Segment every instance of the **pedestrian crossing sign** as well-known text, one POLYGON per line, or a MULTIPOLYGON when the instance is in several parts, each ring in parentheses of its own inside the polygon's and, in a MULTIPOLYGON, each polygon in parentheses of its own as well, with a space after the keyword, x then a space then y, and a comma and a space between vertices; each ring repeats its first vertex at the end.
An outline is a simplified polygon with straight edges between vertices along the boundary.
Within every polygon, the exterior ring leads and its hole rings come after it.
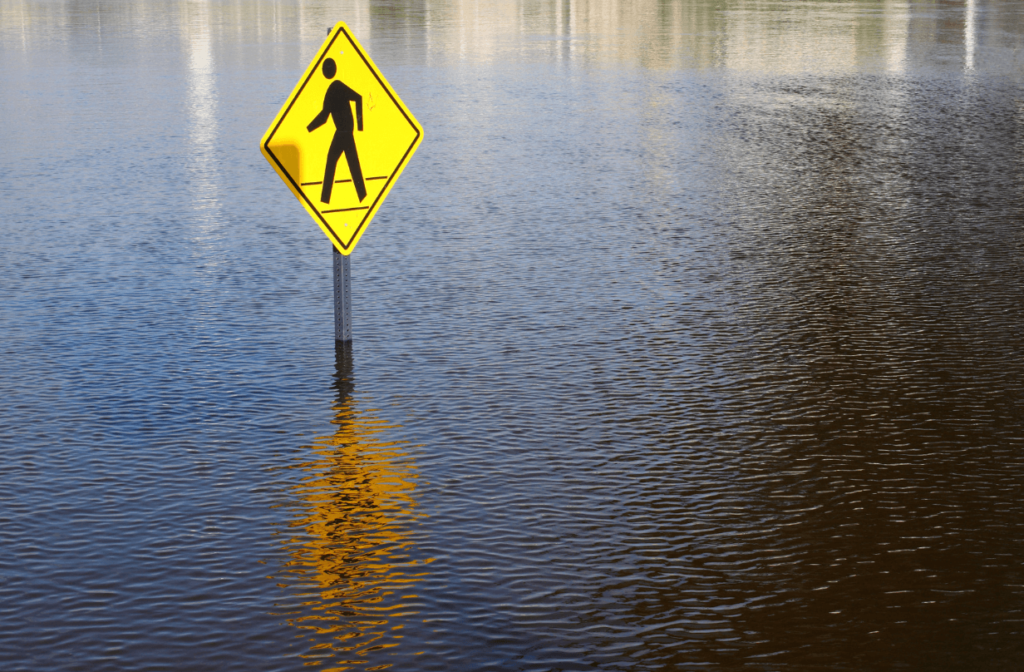
POLYGON ((422 140, 423 130, 345 24, 340 21, 332 30, 262 138, 261 149, 264 156, 342 255, 350 254, 422 140))

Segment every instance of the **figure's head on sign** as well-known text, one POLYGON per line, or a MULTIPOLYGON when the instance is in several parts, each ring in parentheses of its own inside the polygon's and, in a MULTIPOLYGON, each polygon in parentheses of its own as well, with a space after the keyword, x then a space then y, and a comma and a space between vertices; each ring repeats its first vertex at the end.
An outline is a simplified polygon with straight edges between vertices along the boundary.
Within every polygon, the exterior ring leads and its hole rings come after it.
POLYGON ((422 128, 397 95, 344 23, 338 23, 332 30, 261 140, 261 152, 342 255, 350 254, 423 138, 422 128), (363 99, 376 102, 364 107, 363 99), (318 69, 324 76, 316 77, 318 69))

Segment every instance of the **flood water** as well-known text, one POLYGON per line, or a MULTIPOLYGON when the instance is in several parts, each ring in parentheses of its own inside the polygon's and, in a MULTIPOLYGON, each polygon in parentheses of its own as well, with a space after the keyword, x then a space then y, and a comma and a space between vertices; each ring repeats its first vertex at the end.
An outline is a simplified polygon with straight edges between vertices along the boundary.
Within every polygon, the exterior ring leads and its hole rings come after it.
POLYGON ((1014 1, 553 0, 360 2, 0 0, 0 668, 6 671, 71 670, 721 670, 1024 669, 1024 4, 1014 1), (350 352, 334 348, 330 244, 259 153, 259 139, 337 20, 346 21, 425 129, 425 139, 352 256, 354 341, 350 352))

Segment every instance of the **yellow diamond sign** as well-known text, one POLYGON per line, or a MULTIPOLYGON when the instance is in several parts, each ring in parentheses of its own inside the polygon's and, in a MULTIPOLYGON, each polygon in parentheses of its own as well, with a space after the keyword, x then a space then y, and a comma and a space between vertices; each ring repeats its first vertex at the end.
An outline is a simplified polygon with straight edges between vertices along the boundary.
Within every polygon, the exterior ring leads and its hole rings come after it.
POLYGON ((342 255, 350 254, 421 141, 423 130, 344 23, 340 21, 333 29, 261 140, 261 152, 342 255))

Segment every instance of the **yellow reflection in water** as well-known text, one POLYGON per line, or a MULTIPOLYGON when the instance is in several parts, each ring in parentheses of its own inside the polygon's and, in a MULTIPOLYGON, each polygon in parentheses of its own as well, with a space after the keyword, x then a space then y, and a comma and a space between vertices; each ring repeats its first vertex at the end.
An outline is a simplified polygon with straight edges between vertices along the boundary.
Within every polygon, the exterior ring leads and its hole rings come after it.
POLYGON ((301 481, 293 489, 295 513, 283 540, 291 556, 279 577, 281 587, 292 590, 294 608, 283 614, 309 643, 305 664, 331 670, 382 669, 391 666, 380 659, 401 644, 403 623, 417 612, 414 584, 423 578, 426 560, 412 559, 411 527, 418 517, 414 496, 416 469, 405 442, 392 439, 399 425, 382 420, 363 397, 353 397, 348 357, 339 356, 338 395, 334 408, 334 434, 320 437, 309 448, 311 455, 290 467, 303 472, 301 481))

